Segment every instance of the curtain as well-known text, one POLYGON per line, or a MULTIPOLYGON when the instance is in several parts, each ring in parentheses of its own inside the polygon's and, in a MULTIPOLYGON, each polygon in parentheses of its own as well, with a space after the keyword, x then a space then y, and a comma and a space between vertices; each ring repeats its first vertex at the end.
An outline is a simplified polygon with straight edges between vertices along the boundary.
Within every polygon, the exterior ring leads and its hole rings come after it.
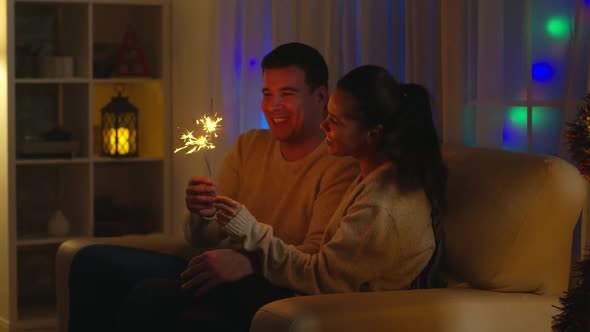
MULTIPOLYGON (((214 2, 217 18, 216 27, 219 37, 211 65, 219 68, 221 81, 215 98, 220 100, 217 111, 224 115, 228 143, 234 141, 238 134, 250 129, 266 126, 260 107, 262 80, 260 62, 264 55, 280 44, 295 41, 306 43, 316 48, 324 55, 330 70, 329 86, 333 88, 338 78, 353 68, 363 64, 377 64, 389 69, 401 81, 407 80, 405 59, 423 53, 426 60, 411 62, 414 70, 410 73, 428 84, 435 66, 435 57, 428 52, 406 52, 406 12, 405 1, 399 0, 384 1, 332 0, 300 0, 296 1, 274 0, 220 0, 214 2)), ((433 39, 434 24, 423 27, 431 31, 421 34, 422 28, 415 32, 421 38, 419 47, 425 48, 433 39)))
MULTIPOLYGON (((529 152, 553 155, 570 160, 563 134, 565 123, 575 118, 578 106, 585 94, 590 91, 589 77, 590 41, 590 0, 535 0, 473 1, 465 0, 463 6, 464 13, 462 20, 464 26, 463 51, 463 68, 457 69, 463 76, 463 84, 454 87, 463 90, 462 107, 443 108, 446 120, 444 130, 452 133, 451 141, 473 146, 481 146, 523 152, 529 152)), ((579 257, 585 247, 590 248, 589 201, 585 214, 574 233, 573 257, 579 257)), ((443 71, 450 64, 443 62, 443 71)))
MULTIPOLYGON (((355 67, 364 64, 376 64, 385 67, 400 81, 424 84, 432 95, 435 121, 442 140, 448 143, 551 154, 569 159, 561 135, 564 123, 574 117, 577 104, 589 88, 590 30, 590 0, 199 0, 172 0, 172 63, 174 142, 179 142, 176 127, 188 126, 192 120, 204 114, 216 113, 223 117, 222 134, 216 142, 217 148, 208 154, 214 169, 240 133, 253 128, 267 127, 260 108, 262 80, 260 62, 265 54, 280 44, 292 41, 304 42, 318 49, 325 56, 330 72, 330 88, 334 87, 337 79, 355 67)), ((174 191, 182 194, 188 176, 206 173, 198 157, 188 158, 175 155, 173 159, 174 191)))
POLYGON ((464 97, 462 143, 475 146, 484 146, 517 151, 549 154, 568 159, 567 150, 561 135, 564 123, 575 115, 576 107, 588 90, 589 22, 590 5, 584 0, 530 0, 506 1, 465 1, 465 36, 464 97))

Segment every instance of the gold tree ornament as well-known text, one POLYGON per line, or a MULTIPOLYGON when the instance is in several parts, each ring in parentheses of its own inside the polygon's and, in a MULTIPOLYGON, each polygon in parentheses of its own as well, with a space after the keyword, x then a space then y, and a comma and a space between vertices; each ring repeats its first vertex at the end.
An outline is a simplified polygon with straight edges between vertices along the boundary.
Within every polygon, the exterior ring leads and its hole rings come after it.
POLYGON ((590 180, 590 93, 584 97, 584 104, 577 108, 577 116, 572 122, 566 122, 566 127, 564 133, 570 154, 574 162, 576 163, 579 170, 584 177, 590 180))

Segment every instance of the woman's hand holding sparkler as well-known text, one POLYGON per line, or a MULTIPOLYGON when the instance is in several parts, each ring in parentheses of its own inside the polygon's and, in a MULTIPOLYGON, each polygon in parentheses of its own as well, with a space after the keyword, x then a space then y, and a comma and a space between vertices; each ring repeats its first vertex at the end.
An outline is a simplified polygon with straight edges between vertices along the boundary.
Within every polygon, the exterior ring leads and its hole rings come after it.
POLYGON ((214 181, 208 177, 200 176, 194 176, 189 181, 186 191, 186 207, 193 213, 201 215, 202 217, 211 218, 216 214, 217 210, 213 205, 214 202, 218 193, 217 187, 214 181))
POLYGON ((228 197, 224 196, 217 196, 214 200, 213 206, 217 209, 217 222, 222 226, 224 226, 232 220, 239 212, 242 207, 242 204, 228 197))

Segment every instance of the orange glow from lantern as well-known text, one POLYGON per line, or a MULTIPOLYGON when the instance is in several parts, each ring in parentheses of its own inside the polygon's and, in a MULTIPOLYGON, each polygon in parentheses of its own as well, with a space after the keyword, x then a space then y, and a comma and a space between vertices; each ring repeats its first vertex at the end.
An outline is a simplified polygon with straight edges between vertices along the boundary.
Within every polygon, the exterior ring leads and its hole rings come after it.
POLYGON ((112 128, 106 129, 103 135, 106 137, 108 144, 107 150, 109 155, 126 155, 130 153, 130 143, 131 131, 127 128, 120 127, 116 129, 112 128))

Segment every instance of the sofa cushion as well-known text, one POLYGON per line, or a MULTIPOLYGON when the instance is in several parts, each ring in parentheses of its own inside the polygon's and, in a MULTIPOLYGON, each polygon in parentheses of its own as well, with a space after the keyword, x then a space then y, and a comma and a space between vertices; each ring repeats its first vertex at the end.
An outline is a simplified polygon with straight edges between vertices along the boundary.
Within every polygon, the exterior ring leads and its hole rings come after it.
POLYGON ((572 233, 585 201, 587 184, 576 168, 563 160, 552 156, 520 153, 480 148, 470 148, 443 145, 443 155, 449 169, 448 212, 442 222, 445 239, 445 255, 452 277, 481 289, 511 292, 530 292, 559 295, 567 288, 570 261, 562 258, 570 256, 572 233))

